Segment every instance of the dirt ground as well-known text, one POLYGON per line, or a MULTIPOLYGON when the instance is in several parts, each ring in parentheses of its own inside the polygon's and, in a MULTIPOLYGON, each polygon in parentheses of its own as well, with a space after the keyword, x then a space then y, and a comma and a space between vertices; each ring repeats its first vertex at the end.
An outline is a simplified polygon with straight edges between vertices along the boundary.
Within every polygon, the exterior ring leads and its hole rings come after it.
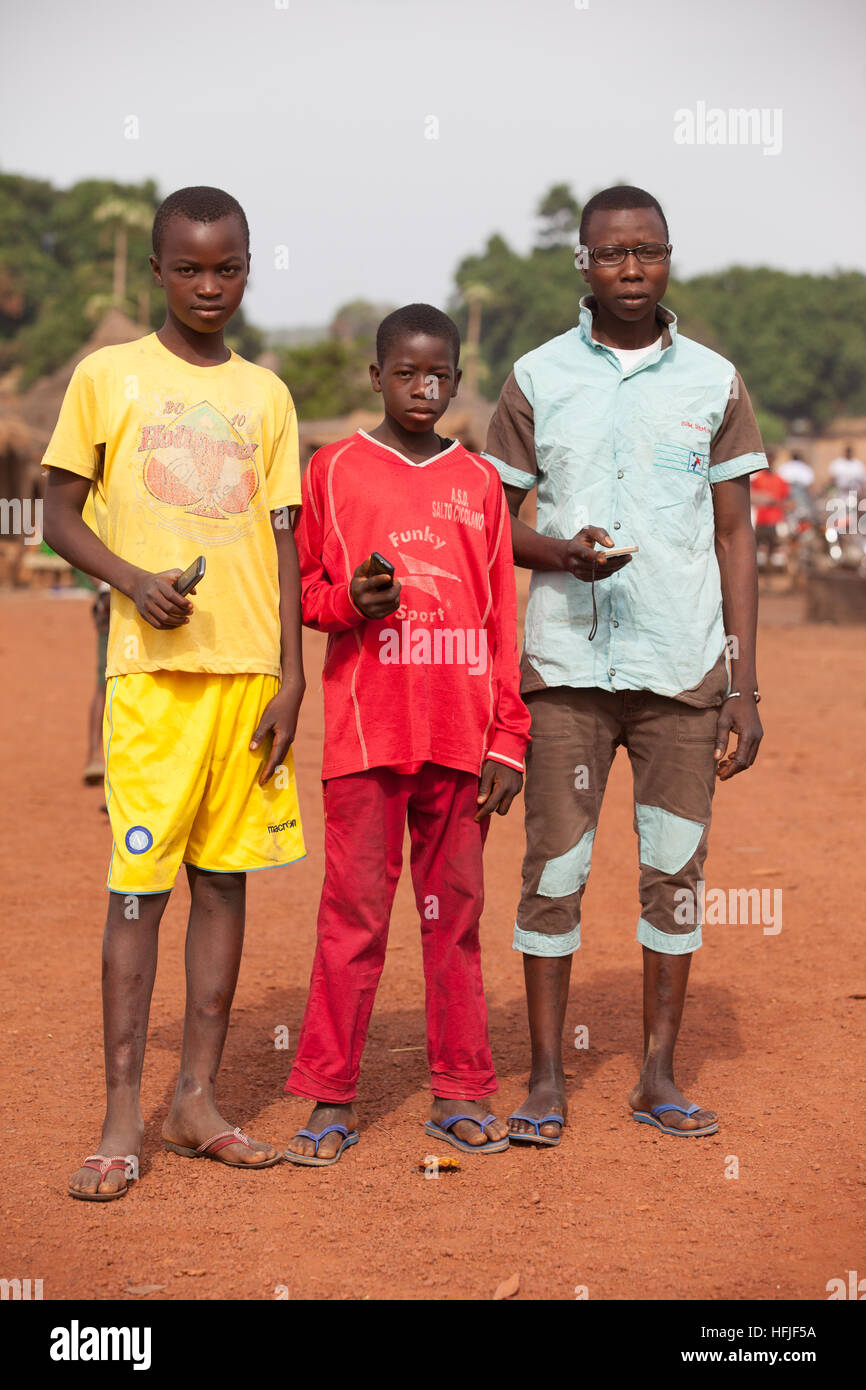
MULTIPOLYGON (((759 658, 766 737, 755 769, 718 789, 706 886, 783 890, 783 930, 766 935, 761 924, 709 927, 694 963, 679 1056, 679 1080, 688 1096, 720 1112, 720 1133, 694 1142, 666 1137, 631 1121, 627 1106, 641 1045, 641 951, 635 942, 637 866, 628 765, 622 753, 614 769, 596 843, 566 1033, 585 1025, 590 1046, 570 1051, 571 1118, 560 1148, 462 1159, 461 1171, 429 1180, 418 1167, 435 1150, 423 1131, 427 1102, 419 937, 407 881, 398 890, 387 961, 365 1056, 360 1103, 361 1141, 336 1168, 316 1172, 287 1165, 248 1174, 167 1154, 159 1129, 173 1086, 181 1036, 186 888, 179 885, 164 922, 144 1081, 146 1132, 141 1181, 117 1204, 85 1204, 66 1197, 66 1177, 97 1145, 102 1108, 99 960, 110 837, 100 789, 80 783, 95 647, 86 601, 6 593, 0 594, 1 702, 5 738, 1 832, 4 868, 2 1277, 42 1278, 45 1299, 274 1299, 490 1299, 499 1284, 519 1273, 519 1299, 826 1299, 826 1281, 866 1267, 866 1169, 858 1078, 864 1054, 866 975, 861 947, 864 891, 862 776, 866 650, 862 629, 799 625, 797 602, 774 596, 764 602, 759 658)), ((307 632, 308 693, 295 752, 309 855, 294 867, 251 875, 246 949, 219 1092, 224 1112, 257 1136, 284 1142, 306 1117, 308 1104, 283 1093, 305 1001, 323 864, 320 783, 322 639, 307 632), (289 1029, 290 1051, 274 1047, 282 1025, 289 1029)), ((510 946, 523 843, 522 801, 505 821, 496 817, 488 843, 484 954, 500 1114, 523 1100, 528 1048, 520 956, 510 946)))

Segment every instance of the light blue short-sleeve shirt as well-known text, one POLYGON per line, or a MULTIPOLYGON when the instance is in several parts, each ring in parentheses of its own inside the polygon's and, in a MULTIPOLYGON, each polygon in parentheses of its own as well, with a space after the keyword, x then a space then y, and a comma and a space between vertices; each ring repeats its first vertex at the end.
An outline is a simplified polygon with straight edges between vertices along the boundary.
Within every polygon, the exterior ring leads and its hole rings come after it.
POLYGON ((723 656, 725 645, 720 577, 715 553, 712 484, 762 470, 767 464, 748 395, 730 361, 678 333, 675 316, 659 307, 662 334, 650 353, 625 370, 615 351, 592 338, 592 298, 582 299, 578 326, 520 358, 513 375, 533 421, 535 473, 521 450, 511 460, 494 456, 510 432, 491 423, 487 455, 506 484, 526 489, 538 485, 538 533, 568 539, 586 524, 605 528, 617 546, 639 546, 629 565, 595 585, 597 632, 589 641, 593 618, 592 585, 566 573, 533 571, 525 627, 525 657, 546 686, 598 687, 609 691, 646 689, 675 698, 694 690, 723 656))

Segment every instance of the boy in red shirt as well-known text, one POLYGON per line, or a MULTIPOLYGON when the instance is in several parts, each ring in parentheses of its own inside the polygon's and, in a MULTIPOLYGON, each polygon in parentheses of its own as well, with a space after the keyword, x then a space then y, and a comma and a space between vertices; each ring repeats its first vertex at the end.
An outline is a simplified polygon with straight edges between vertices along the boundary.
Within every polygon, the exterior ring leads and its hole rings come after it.
POLYGON ((752 476, 750 481, 751 497, 754 514, 754 523, 759 566, 773 564, 775 553, 781 549, 781 542, 777 527, 784 521, 789 509, 791 489, 788 484, 775 469, 773 452, 767 452, 768 468, 752 476))
POLYGON ((384 959, 392 900, 401 869, 404 826, 408 815, 413 883, 421 922, 427 1006, 427 1045, 434 1099, 427 1133, 471 1152, 498 1152, 508 1147, 507 1126, 477 1102, 496 1090, 480 967, 479 923, 483 902, 482 850, 492 811, 505 814, 521 788, 530 717, 519 695, 515 587, 507 509, 498 473, 485 461, 434 430, 459 384, 459 334, 453 321, 432 306, 413 304, 388 315, 377 332, 377 362, 370 367, 373 388, 384 396, 383 423, 318 451, 307 466, 297 533, 304 623, 330 635, 323 673, 325 724, 323 775, 326 822, 326 869, 318 920, 318 941, 299 1047, 286 1089, 316 1101, 307 1129, 297 1132, 285 1155, 292 1163, 330 1165, 358 1138, 353 1108, 367 1028, 384 959), (371 553, 382 553, 396 573, 375 573, 371 553))

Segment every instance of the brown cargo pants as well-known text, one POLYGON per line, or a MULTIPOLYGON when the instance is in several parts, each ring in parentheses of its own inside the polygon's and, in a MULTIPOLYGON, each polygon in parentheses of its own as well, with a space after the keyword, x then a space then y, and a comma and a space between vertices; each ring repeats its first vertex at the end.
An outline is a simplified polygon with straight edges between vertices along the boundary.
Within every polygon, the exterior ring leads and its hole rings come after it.
POLYGON ((564 956, 579 947, 581 901, 589 873, 594 838, 608 776, 617 747, 625 746, 632 767, 640 868, 638 942, 666 954, 689 954, 702 943, 697 890, 706 854, 715 779, 714 747, 719 707, 699 708, 647 691, 606 692, 596 688, 555 687, 528 693, 523 697, 532 714, 532 742, 528 751, 525 794, 527 845, 522 874, 522 891, 513 941, 514 949, 537 956, 564 956))

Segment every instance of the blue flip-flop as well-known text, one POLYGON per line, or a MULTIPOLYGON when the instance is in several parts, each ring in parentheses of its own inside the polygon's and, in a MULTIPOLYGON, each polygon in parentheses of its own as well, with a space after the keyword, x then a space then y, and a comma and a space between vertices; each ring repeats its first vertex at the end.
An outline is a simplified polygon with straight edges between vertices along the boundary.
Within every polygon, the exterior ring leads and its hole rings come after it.
POLYGON ((350 1133, 345 1126, 338 1124, 332 1124, 325 1127, 318 1133, 305 1129, 298 1130, 295 1137, 307 1137, 315 1142, 315 1155, 301 1155, 287 1149, 284 1156, 289 1162, 304 1166, 331 1166, 339 1161, 345 1149, 359 1142, 359 1133, 356 1129, 350 1133), (330 1132, 337 1132, 345 1136, 334 1156, 323 1158, 318 1157, 318 1151, 321 1140, 330 1132))
POLYGON ((687 1108, 674 1104, 663 1104, 652 1107, 651 1112, 633 1111, 633 1117, 635 1121, 655 1127, 665 1134, 684 1137, 699 1137, 714 1134, 718 1129, 718 1121, 713 1121, 709 1125, 694 1129, 685 1129, 663 1125, 659 1117, 662 1113, 669 1111, 676 1111, 688 1117, 699 1111, 701 1107, 694 1103, 687 1108))
POLYGON ((533 1125, 535 1129, 535 1135, 509 1131, 509 1139, 511 1143, 527 1143, 542 1146, 556 1147, 561 1141, 563 1134, 553 1137, 540 1135, 541 1125, 551 1122, 559 1123, 562 1129, 565 1124, 564 1116, 557 1113, 551 1113, 538 1120, 534 1118, 516 1111, 508 1117, 509 1122, 513 1120, 522 1120, 533 1125))
POLYGON ((468 1120, 477 1125, 484 1131, 487 1125, 497 1118, 492 1114, 488 1114, 481 1122, 476 1117, 465 1114, 455 1114, 446 1118, 441 1125, 429 1120, 425 1126, 426 1133, 467 1153, 491 1153, 503 1151, 509 1147, 508 1137, 496 1141, 490 1140, 481 1145, 473 1145, 456 1137, 450 1131, 455 1124, 461 1120, 468 1120))

